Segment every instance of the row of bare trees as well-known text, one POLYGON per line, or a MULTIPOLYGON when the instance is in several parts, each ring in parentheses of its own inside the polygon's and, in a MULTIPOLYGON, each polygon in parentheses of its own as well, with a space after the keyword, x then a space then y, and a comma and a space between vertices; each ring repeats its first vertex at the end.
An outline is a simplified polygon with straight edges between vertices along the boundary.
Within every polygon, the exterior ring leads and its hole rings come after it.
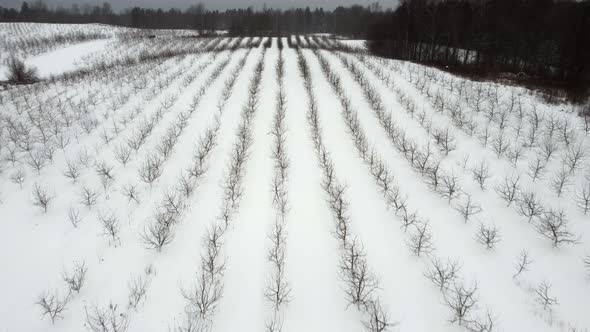
POLYGON ((223 294, 223 279, 225 268, 225 257, 223 257, 223 246, 224 236, 228 230, 230 225, 238 210, 243 190, 242 185, 246 162, 248 158, 248 150, 252 143, 252 121, 258 107, 260 95, 260 86, 264 67, 265 47, 256 65, 248 90, 248 98, 242 110, 240 124, 238 128, 229 166, 223 186, 222 208, 216 220, 207 230, 201 255, 201 262, 196 277, 195 283, 188 289, 183 288, 182 293, 187 302, 185 310, 186 319, 174 328, 178 331, 202 331, 207 329, 212 322, 213 316, 223 294))
MULTIPOLYGON (((422 146, 415 140, 409 137, 406 130, 396 123, 390 111, 386 111, 381 96, 366 78, 361 70, 358 70, 353 77, 358 77, 357 82, 364 91, 365 98, 394 147, 401 153, 417 173, 421 175, 434 191, 446 199, 450 204, 461 199, 462 195, 461 184, 458 176, 453 172, 445 171, 441 165, 442 159, 434 152, 429 144, 422 146)), ((341 85, 338 81, 332 84, 341 85)), ((450 137, 448 142, 453 141, 450 137)))
MULTIPOLYGON (((495 187, 498 196, 510 205, 514 200, 517 204, 517 212, 528 218, 530 223, 535 218, 535 227, 540 234, 550 239, 555 247, 561 244, 577 242, 577 237, 569 230, 568 221, 563 211, 550 209, 543 207, 537 196, 533 191, 520 191, 519 176, 509 176, 495 187)), ((482 224, 476 236, 476 240, 488 248, 492 248, 500 239, 499 232, 495 226, 482 224)), ((456 207, 466 221, 473 215, 482 211, 478 203, 473 202, 470 195, 461 195, 464 197, 458 200, 456 207)), ((568 180, 569 172, 558 172, 552 180, 552 187, 556 192, 560 196, 568 180)), ((473 174, 482 189, 489 175, 489 170, 485 165, 481 165, 473 170, 473 174)), ((578 202, 584 210, 587 202, 583 187, 579 194, 578 202)), ((455 187, 455 180, 451 179, 442 182, 455 187)), ((380 104, 370 102, 374 107, 380 104)), ((447 191, 446 195, 450 198, 452 195, 447 191)))
MULTIPOLYGON (((441 128, 434 124, 431 120, 427 118, 424 111, 416 114, 417 109, 415 100, 409 95, 404 92, 401 88, 397 87, 391 78, 385 81, 396 95, 398 101, 405 109, 411 117, 416 116, 419 123, 427 132, 440 151, 447 155, 452 151, 456 149, 456 138, 452 131, 447 128, 441 128)), ((375 89, 367 79, 363 70, 353 61, 341 53, 335 53, 342 64, 350 72, 354 79, 363 89, 367 101, 371 103, 373 108, 380 108, 384 107, 375 89)), ((358 58, 365 59, 364 55, 358 55, 358 58)), ((383 75, 376 75, 380 77, 383 75)))
MULTIPOLYGON (((561 151, 562 170, 557 170, 554 178, 567 171, 568 176, 574 174, 576 170, 583 166, 587 156, 587 149, 580 132, 588 133, 585 117, 580 125, 567 114, 559 116, 557 112, 542 112, 536 104, 526 107, 521 100, 521 96, 513 88, 509 96, 502 100, 498 85, 475 83, 466 84, 466 81, 438 74, 430 69, 417 70, 410 65, 404 75, 430 102, 434 109, 449 116, 455 126, 470 136, 476 135, 481 145, 490 148, 497 156, 507 158, 515 168, 519 160, 524 160, 523 155, 533 147, 539 161, 528 168, 534 167, 530 177, 534 181, 543 175, 536 170, 543 171, 550 160, 561 151), (479 114, 483 114, 484 122, 483 128, 477 119, 479 114), (454 101, 445 96, 449 93, 456 96, 454 101), (467 116, 465 109, 474 110, 467 116), (495 130, 489 129, 495 126, 495 130)), ((404 76, 398 65, 389 65, 393 70, 404 76)), ((556 194, 561 197, 561 190, 557 189, 556 194)))
MULTIPOLYGON (((314 53, 319 60, 324 75, 332 87, 334 92, 339 98, 342 111, 342 116, 352 138, 356 149, 360 157, 368 167, 375 182, 379 187, 388 207, 393 209, 400 218, 402 222, 401 228, 406 232, 410 231, 408 245, 412 252, 417 256, 430 253, 433 249, 432 238, 429 226, 429 221, 420 217, 414 212, 410 212, 406 203, 406 199, 402 194, 396 181, 394 174, 379 155, 374 147, 370 145, 358 119, 357 113, 351 106, 347 95, 343 88, 339 77, 332 68, 329 62, 317 49, 314 53)), ((379 96, 374 95, 373 89, 370 93, 365 93, 365 97, 374 107, 381 105, 379 96)), ((363 77, 356 72, 355 79, 363 80, 363 77)))
POLYGON ((273 312, 266 320, 266 332, 282 332, 282 310, 291 300, 291 288, 287 279, 285 268, 287 232, 286 227, 288 212, 288 191, 287 186, 288 182, 289 160, 286 150, 286 134, 287 130, 285 121, 286 113, 286 97, 284 83, 284 60, 282 51, 279 51, 279 57, 275 69, 275 73, 278 89, 275 99, 275 110, 272 127, 270 132, 273 137, 272 157, 274 164, 274 172, 271 185, 272 199, 272 205, 275 213, 273 226, 268 237, 272 246, 268 250, 268 260, 271 266, 271 272, 264 291, 264 296, 271 305, 273 312))
MULTIPOLYGON (((8 154, 2 156, 4 160, 10 160, 13 166, 17 168, 23 154, 29 157, 24 159, 39 175, 44 167, 53 163, 56 150, 61 148, 63 152, 74 139, 80 140, 78 129, 85 135, 90 135, 98 125, 98 119, 93 117, 93 111, 103 104, 107 103, 105 96, 101 98, 97 96, 101 86, 90 85, 88 89, 71 88, 57 84, 46 84, 58 88, 57 94, 49 90, 45 93, 38 93, 28 94, 29 90, 39 90, 39 88, 24 89, 18 93, 14 90, 8 90, 9 101, 19 117, 8 116, 3 118, 3 124, 8 130, 4 132, 12 143, 8 145, 8 154)), ((51 193, 47 185, 37 181, 33 189, 33 204, 40 207, 43 211, 47 211, 55 195, 51 193)), ((89 158, 81 158, 77 160, 68 158, 63 174, 74 182, 78 181, 83 169, 89 166, 89 158)), ((112 184, 113 176, 112 167, 104 162, 96 162, 95 169, 105 189, 112 184)), ((134 119, 139 112, 133 109, 129 117, 124 116, 121 120, 112 120, 114 134, 102 135, 110 140, 121 131, 120 121, 126 124, 134 119)), ((111 97, 118 102, 106 107, 112 107, 114 112, 129 100, 129 94, 123 93, 111 97)), ((19 167, 11 176, 11 180, 22 187, 26 174, 23 168, 19 167)), ((82 199, 85 194, 89 194, 85 202, 95 202, 94 193, 86 186, 81 193, 82 199)), ((121 152, 121 158, 128 160, 130 154, 121 152)), ((103 115, 106 122, 111 112, 105 111, 103 115)))
POLYGON ((334 168, 334 164, 322 140, 320 121, 318 115, 318 108, 311 77, 309 66, 302 51, 298 49, 298 60, 300 73, 303 78, 308 100, 308 108, 307 115, 316 152, 323 175, 322 187, 326 194, 328 205, 334 217, 334 234, 339 242, 340 254, 340 275, 345 285, 345 291, 349 305, 354 305, 363 315, 363 324, 367 332, 379 332, 388 331, 394 324, 382 306, 381 301, 377 293, 379 282, 368 264, 364 247, 361 240, 352 234, 350 228, 350 218, 348 214, 348 203, 345 197, 346 187, 337 180, 334 168))
MULTIPOLYGON (((167 191, 163 196, 159 205, 155 210, 151 219, 145 228, 142 237, 144 242, 147 247, 159 251, 173 240, 173 226, 177 225, 182 220, 183 214, 188 207, 187 201, 195 192, 198 181, 207 170, 207 163, 211 151, 216 144, 216 140, 220 126, 220 119, 223 107, 215 115, 215 120, 213 126, 209 128, 201 135, 196 146, 191 164, 180 176, 175 187, 167 191)), ((198 107, 208 87, 217 80, 230 61, 231 54, 216 65, 194 97, 191 104, 186 112, 186 116, 181 118, 188 118, 198 107)), ((239 72, 234 69, 230 76, 232 84, 237 78, 239 72)), ((239 64, 246 59, 246 54, 238 63, 239 64)), ((221 98, 228 98, 228 95, 221 98)), ((166 154, 161 157, 166 158, 166 154)))
MULTIPOLYGON (((429 222, 420 217, 416 211, 410 211, 405 198, 401 193, 395 179, 394 175, 366 140, 355 113, 346 101, 346 96, 339 83, 339 79, 330 67, 329 63, 320 53, 316 52, 323 70, 326 77, 341 100, 341 104, 343 108, 343 117, 355 143, 356 148, 372 175, 389 207, 393 208, 396 214, 401 220, 401 228, 406 232, 410 229, 407 243, 410 250, 414 255, 419 256, 423 254, 433 257, 432 254, 435 249, 432 242, 432 235, 429 229, 429 222)), ((442 293, 446 304, 451 312, 450 321, 473 331, 493 331, 495 323, 494 317, 488 312, 482 316, 477 313, 479 309, 476 284, 469 285, 459 277, 458 262, 441 263, 437 258, 432 258, 431 264, 425 272, 425 276, 438 286, 442 293)), ((371 98, 372 94, 365 94, 366 99, 372 106, 377 105, 376 98, 371 98)))

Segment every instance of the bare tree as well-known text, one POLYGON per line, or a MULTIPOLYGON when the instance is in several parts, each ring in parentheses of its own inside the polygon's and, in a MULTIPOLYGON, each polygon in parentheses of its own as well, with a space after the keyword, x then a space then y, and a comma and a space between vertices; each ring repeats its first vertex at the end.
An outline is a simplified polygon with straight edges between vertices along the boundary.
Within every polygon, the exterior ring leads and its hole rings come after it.
POLYGON ((36 150, 35 151, 35 152, 30 151, 28 154, 28 158, 27 162, 32 168, 36 170, 38 175, 40 175, 40 172, 43 167, 45 167, 46 163, 46 157, 43 153, 42 151, 36 150))
POLYGON ((170 243, 173 238, 173 234, 171 228, 171 224, 169 221, 169 216, 165 213, 158 213, 155 221, 149 223, 149 225, 145 228, 143 233, 142 238, 146 246, 151 249, 156 249, 161 252, 162 247, 170 243))
POLYGON ((432 134, 437 144, 443 152, 447 155, 452 151, 456 149, 456 141, 454 137, 450 131, 448 127, 443 130, 437 130, 432 134))
POLYGON ((49 316, 52 322, 55 323, 55 320, 59 318, 63 318, 63 313, 66 309, 69 299, 69 295, 63 298, 62 298, 55 292, 53 293, 45 292, 40 295, 36 304, 41 307, 42 313, 42 317, 49 316))
POLYGON ((81 192, 79 193, 80 199, 80 203, 87 207, 89 210, 97 203, 98 193, 90 188, 86 186, 83 186, 81 192))
POLYGON ((498 157, 500 157, 507 153, 507 152, 509 148, 509 143, 505 136, 503 131, 501 131, 498 136, 494 138, 492 146, 498 157))
POLYGON ((574 198, 576 203, 577 203, 578 207, 580 207, 586 216, 590 210, 590 181, 587 181, 586 183, 577 188, 574 198))
POLYGON ((433 258, 429 266, 424 273, 425 277, 433 282, 442 291, 447 290, 450 285, 455 282, 455 280, 458 276, 459 269, 459 265, 457 261, 452 261, 449 259, 445 262, 440 261, 438 258, 433 258))
POLYGON ((569 184, 569 177, 570 173, 564 168, 561 168, 560 170, 553 174, 552 178, 551 179, 551 186, 553 190, 557 195, 560 198, 564 190, 569 184))
POLYGON ((469 322, 469 317, 472 311, 476 307, 478 299, 476 295, 477 289, 477 284, 475 283, 470 286, 466 286, 463 283, 455 282, 453 289, 445 293, 445 301, 447 305, 451 309, 452 315, 450 319, 451 323, 457 323, 462 326, 469 322))
POLYGON ((63 174, 66 177, 71 179, 73 183, 76 183, 80 175, 80 169, 79 165, 75 162, 70 160, 66 160, 66 169, 63 174))
POLYGON ((549 114, 545 122, 545 130, 547 137, 552 138, 555 136, 555 132, 558 130, 559 126, 559 120, 556 115, 555 113, 549 113, 549 114))
POLYGON ((576 140, 576 129, 568 117, 565 117, 561 122, 559 126, 560 138, 563 143, 568 147, 576 140))
POLYGON ((387 331, 391 327, 396 324, 391 323, 388 315, 383 309, 381 305, 379 300, 371 300, 368 305, 367 312, 367 318, 363 322, 364 327, 366 332, 383 332, 387 331))
POLYGON ((440 188, 440 192, 442 196, 448 199, 449 205, 453 199, 457 198, 460 192, 460 187, 459 178, 455 174, 446 175, 442 176, 442 180, 440 188))
POLYGON ((523 273, 529 271, 529 267, 532 263, 532 260, 530 259, 528 251, 524 250, 522 250, 516 258, 515 267, 516 272, 513 276, 513 278, 517 278, 519 276, 523 273))
POLYGON ((578 239, 568 228, 568 223, 569 223, 563 210, 549 210, 551 211, 544 212, 540 218, 536 226, 539 233, 551 240, 554 247, 557 247, 563 244, 572 244, 577 243, 578 239))
POLYGON ((368 305, 373 292, 377 287, 377 281, 369 269, 366 259, 363 247, 355 238, 345 246, 340 263, 340 275, 346 285, 345 293, 347 294, 349 301, 349 305, 354 305, 360 310, 368 305))
POLYGON ((125 145, 121 144, 116 147, 114 151, 114 156, 125 168, 131 156, 131 148, 127 145, 125 145))
POLYGON ((530 160, 528 164, 528 174, 531 178, 534 183, 537 179, 541 179, 544 175, 547 163, 546 161, 542 159, 538 156, 536 156, 535 159, 530 160))
POLYGON ((137 189, 137 185, 127 184, 122 189, 124 195, 128 198, 128 202, 134 201, 138 204, 140 203, 138 190, 137 189))
POLYGON ((190 302, 191 314, 195 315, 201 319, 207 319, 210 314, 214 312, 223 293, 223 287, 220 281, 215 276, 208 273, 205 269, 201 269, 197 279, 197 283, 191 291, 182 290, 183 297, 190 302))
POLYGON ((282 305, 288 303, 291 299, 290 295, 291 291, 290 285, 286 280, 284 267, 285 263, 286 237, 284 227, 281 220, 277 220, 269 237, 272 243, 272 246, 268 254, 268 260, 272 263, 274 270, 268 285, 265 290, 264 295, 274 307, 277 312, 282 305))
POLYGON ((517 207, 517 212, 521 215, 528 218, 529 223, 536 217, 540 217, 543 212, 543 208, 540 202, 537 197, 537 194, 533 191, 528 192, 523 192, 519 195, 517 207))
POLYGON ((128 283, 129 294, 128 307, 137 310, 138 305, 142 300, 146 298, 147 291, 151 283, 151 276, 144 276, 140 275, 140 276, 132 278, 128 283))
POLYGON ((558 147, 553 138, 549 137, 545 137, 541 145, 540 146, 541 152, 542 152, 544 156, 546 161, 549 161, 550 159, 556 151, 558 147))
POLYGON ((537 134, 543 121, 544 121, 544 117, 542 113, 538 110, 536 106, 533 106, 533 108, 529 114, 528 121, 530 125, 529 131, 527 135, 528 143, 529 146, 534 146, 536 142, 537 134))
POLYGON ((114 211, 100 211, 98 214, 98 218, 103 228, 103 235, 107 236, 112 244, 116 246, 119 241, 119 237, 118 236, 120 228, 120 222, 118 217, 114 211))
POLYGON ((88 168, 91 161, 91 157, 87 149, 85 148, 84 148, 80 151, 79 152, 77 158, 78 159, 78 163, 86 168, 88 168))
POLYGON ((279 314, 276 312, 267 320, 265 324, 265 332, 281 332, 283 327, 283 321, 279 314))
POLYGON ((569 146, 562 160, 563 164, 567 165, 570 173, 574 173, 581 165, 586 157, 586 152, 584 147, 582 143, 573 146, 569 146))
POLYGON ((583 263, 585 268, 587 277, 590 278, 590 255, 586 255, 584 259, 583 258, 583 263))
POLYGON ((86 278, 87 268, 84 261, 81 263, 76 263, 72 272, 70 273, 64 270, 62 273, 62 277, 64 281, 71 291, 76 291, 74 292, 79 293, 85 282, 86 278))
POLYGON ((554 305, 558 304, 556 297, 552 297, 549 293, 551 288, 550 284, 544 281, 535 289, 536 296, 536 302, 543 307, 544 310, 550 310, 554 305))
POLYGON ((176 321, 173 328, 168 331, 173 332, 206 332, 210 330, 210 327, 208 322, 204 320, 200 320, 194 315, 189 311, 185 311, 184 315, 184 319, 180 322, 176 321))
POLYGON ((81 220, 81 218, 79 210, 75 208, 71 207, 70 207, 68 211, 68 218, 74 227, 77 227, 81 220))
POLYGON ((26 174, 24 170, 25 169, 20 168, 12 174, 10 178, 13 183, 18 184, 21 189, 23 188, 23 184, 25 180, 26 174))
POLYGON ((496 330, 494 328, 495 324, 495 319, 492 315, 488 309, 485 316, 472 319, 468 322, 468 330, 475 332, 492 332, 496 330))
POLYGON ((517 167, 517 164, 520 159, 524 156, 525 152, 524 148, 520 141, 518 139, 514 144, 512 148, 508 148, 507 152, 507 156, 513 167, 517 167))
POLYGON ((33 205, 37 206, 42 209, 46 214, 48 209, 55 196, 49 193, 49 190, 44 186, 36 182, 33 187, 33 205))
POLYGON ((85 308, 86 318, 85 326, 92 332, 124 332, 127 330, 129 323, 129 319, 126 313, 118 311, 117 305, 110 303, 107 308, 100 308, 95 306, 89 311, 87 307, 85 308))
POLYGON ((193 177, 189 174, 184 174, 186 173, 182 172, 179 177, 177 190, 181 192, 183 197, 185 198, 189 198, 193 193, 195 189, 196 184, 193 177))
POLYGON ((152 185, 155 180, 160 177, 162 173, 162 169, 163 161, 159 156, 153 155, 149 155, 142 165, 140 166, 139 173, 141 179, 148 184, 152 185))
POLYGON ((463 196, 467 198, 463 200, 460 200, 455 208, 461 215, 466 223, 467 222, 468 222, 471 217, 476 214, 480 213, 482 210, 481 206, 477 203, 472 201, 471 195, 469 194, 465 194, 467 195, 463 196))
POLYGON ((491 176, 489 170, 489 166, 487 162, 486 161, 482 161, 474 167, 473 166, 472 173, 473 178, 480 186, 480 190, 485 190, 485 183, 491 176))
POLYGON ((419 256, 423 253, 428 253, 433 250, 432 237, 429 227, 429 223, 427 221, 425 222, 417 223, 411 233, 409 238, 408 245, 410 249, 414 255, 419 256))
POLYGON ((114 182, 115 179, 114 174, 114 166, 108 164, 104 161, 96 162, 95 169, 96 172, 100 178, 104 188, 106 192, 106 190, 109 185, 114 182))
POLYGON ((489 250, 494 249, 497 243, 499 243, 501 238, 498 230, 495 225, 486 226, 482 222, 476 234, 476 241, 481 244, 485 246, 489 250))

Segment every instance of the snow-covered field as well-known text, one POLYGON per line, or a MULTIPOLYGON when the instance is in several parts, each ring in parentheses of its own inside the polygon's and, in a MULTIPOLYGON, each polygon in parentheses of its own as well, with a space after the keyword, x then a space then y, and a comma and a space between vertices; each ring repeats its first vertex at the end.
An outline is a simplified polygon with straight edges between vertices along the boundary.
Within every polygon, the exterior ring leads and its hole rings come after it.
POLYGON ((332 40, 317 37, 295 39, 239 38, 149 40, 144 38, 86 41, 26 58, 48 74, 111 63, 86 74, 0 90, 0 319, 2 331, 339 331, 584 331, 590 327, 590 122, 575 114, 568 105, 548 105, 525 89, 470 81, 418 65, 374 58, 351 50, 332 40), (82 58, 74 66, 52 67, 47 61, 76 53, 82 58))

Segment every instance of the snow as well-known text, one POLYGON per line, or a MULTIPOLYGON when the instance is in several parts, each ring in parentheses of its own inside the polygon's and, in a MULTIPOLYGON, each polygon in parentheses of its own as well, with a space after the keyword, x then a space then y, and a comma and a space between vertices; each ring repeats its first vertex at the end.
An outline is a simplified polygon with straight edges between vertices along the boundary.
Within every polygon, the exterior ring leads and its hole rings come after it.
MULTIPOLYGON (((111 40, 105 39, 98 39, 74 44, 67 46, 32 57, 25 60, 25 65, 37 68, 40 78, 47 78, 75 70, 81 67, 83 59, 91 55, 104 49, 111 40)), ((6 65, 0 65, 0 80, 7 79, 8 74, 6 65)))
MULTIPOLYGON (((87 312, 113 304, 129 323, 127 331, 163 331, 182 322, 188 303, 182 293, 195 285, 208 244, 207 233, 218 224, 226 203, 225 188, 254 70, 264 51, 262 42, 257 49, 218 50, 115 69, 76 81, 12 87, 0 92, 0 244, 0 320, 7 331, 87 331, 87 312), (147 248, 142 238, 168 192, 173 194, 192 163, 197 146, 206 131, 214 128, 219 127, 202 176, 196 181, 194 193, 186 198, 171 241, 159 251, 147 248), (83 261, 89 272, 80 292, 70 292, 66 311, 53 324, 37 303, 42 292, 69 294, 62 274, 83 261), (139 170, 185 114, 188 118, 170 154, 164 158, 161 176, 151 185, 142 181, 139 170), (125 165, 116 159, 117 150, 125 146, 153 119, 153 127, 125 165), (32 190, 37 182, 55 196, 46 213, 33 204, 32 190), (99 219, 112 212, 119 218, 120 230, 116 242, 105 236, 99 219), (129 306, 130 284, 139 278, 149 281, 146 294, 136 307, 129 306), (113 167, 114 180, 104 182, 96 170, 101 161, 113 167), (85 187, 97 192, 96 205, 84 207, 80 194, 85 187), (64 176, 68 163, 78 163, 81 176, 75 181, 64 176), (34 168, 33 158, 46 155, 52 146, 55 151, 38 172, 34 168), (135 185, 140 199, 135 203, 124 194, 129 185, 135 185), (70 211, 78 211, 83 219, 76 228, 67 220, 70 211), (233 88, 226 96, 223 91, 236 67, 239 71, 233 88), (22 187, 11 178, 21 168, 26 174, 22 187), (24 149, 28 137, 33 139, 30 153, 24 149), (83 153, 88 153, 88 165, 81 163, 83 153), (222 69, 212 81, 215 68, 222 69), (242 68, 239 60, 248 55, 242 68)), ((322 140, 334 163, 335 177, 344 184, 352 233, 362 242, 369 267, 380 283, 375 292, 393 324, 389 331, 467 331, 466 327, 450 322, 451 312, 445 303, 445 294, 423 274, 434 257, 459 261, 461 282, 478 285, 478 305, 473 312, 479 318, 489 310, 499 331, 564 331, 590 328, 588 268, 583 262, 590 251, 589 219, 575 203, 576 193, 590 182, 590 142, 581 117, 564 111, 569 105, 548 105, 527 90, 494 83, 474 83, 424 66, 366 56, 367 62, 382 72, 376 73, 354 54, 318 50, 339 78, 369 146, 392 173, 410 211, 429 221, 434 252, 417 256, 408 249, 412 229, 403 230, 400 214, 389 207, 368 165, 356 149, 339 100, 322 71, 319 60, 311 49, 301 50, 309 65, 318 106, 322 140), (541 138, 535 146, 526 146, 521 160, 514 163, 456 125, 448 110, 440 112, 432 102, 437 93, 457 103, 478 128, 490 128, 494 139, 499 133, 497 119, 487 120, 487 108, 476 113, 471 102, 458 97, 461 83, 472 93, 479 84, 496 92, 504 107, 513 93, 519 96, 524 112, 521 135, 516 135, 517 111, 509 115, 505 132, 512 145, 528 136, 531 114, 536 109, 545 115, 539 138, 546 134, 549 118, 571 123, 578 144, 587 155, 570 175, 565 192, 558 196, 551 185, 555 173, 563 167, 568 151, 558 128, 553 137, 558 147, 547 164, 545 177, 533 181, 528 174, 528 162, 541 153, 541 138), (338 57, 346 58, 357 66, 383 102, 383 109, 421 149, 429 145, 441 160, 441 168, 459 177, 463 199, 469 194, 483 210, 466 223, 457 210, 458 199, 450 202, 432 189, 427 177, 416 170, 387 134, 358 82, 338 57), (527 219, 499 198, 493 187, 511 173, 520 174, 521 188, 537 192, 545 208, 563 208, 578 242, 554 248, 527 219), (497 225, 501 239, 494 250, 486 249, 474 239, 481 223, 497 225), (432 131, 448 127, 456 139, 456 148, 447 155, 439 151, 432 131), (473 178, 470 170, 482 161, 487 161, 492 175, 483 191, 473 178), (545 281, 558 302, 548 311, 538 304, 536 290, 545 281), (533 260, 529 271, 514 279, 516 256, 526 249, 533 260), (412 114, 399 97, 402 92, 417 108, 412 114), (419 88, 430 74, 429 90, 419 88), (450 80, 456 83, 453 92, 447 88, 450 80)), ((289 160, 287 189, 288 207, 286 222, 285 275, 291 289, 290 300, 279 312, 284 331, 358 331, 363 329, 364 313, 348 303, 340 267, 341 249, 334 233, 334 215, 330 210, 307 116, 308 98, 298 66, 298 53, 284 42, 286 109, 285 150, 289 160)), ((269 235, 275 219, 271 184, 273 179, 272 127, 278 89, 275 68, 279 55, 276 39, 266 52, 257 108, 250 123, 252 141, 243 167, 242 192, 235 215, 221 239, 223 294, 210 318, 212 332, 262 331, 275 312, 263 293, 271 274, 267 255, 271 245, 269 235)), ((99 39, 62 47, 27 59, 45 77, 71 71, 95 59, 115 59, 125 51, 122 44, 111 47, 112 39, 99 39)), ((140 39, 130 46, 129 54, 161 45, 140 39)), ((349 45, 362 46, 362 41, 350 41, 349 45)), ((219 45, 232 45, 226 37, 219 45)), ((169 47, 184 47, 171 41, 169 47)))
POLYGON ((39 75, 43 78, 49 77, 53 75, 57 75, 77 69, 81 60, 85 57, 101 50, 109 43, 109 40, 100 39, 76 44, 55 50, 26 60, 25 64, 36 67, 39 71, 39 75))

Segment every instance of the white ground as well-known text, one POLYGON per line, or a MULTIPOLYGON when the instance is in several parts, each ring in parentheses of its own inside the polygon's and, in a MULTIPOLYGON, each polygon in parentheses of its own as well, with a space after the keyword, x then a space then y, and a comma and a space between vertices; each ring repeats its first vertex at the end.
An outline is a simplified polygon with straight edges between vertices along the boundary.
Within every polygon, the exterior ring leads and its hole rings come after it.
MULTIPOLYGON (((262 46, 251 51, 222 112, 217 143, 209 156, 207 172, 201 177, 169 244, 160 252, 146 248, 141 236, 166 192, 174 188, 181 173, 189 167, 199 137, 212 126, 224 84, 247 50, 225 51, 173 58, 159 63, 147 63, 100 78, 89 78, 70 86, 59 82, 34 91, 2 92, 0 107, 0 170, 0 319, 2 331, 86 331, 86 310, 114 303, 129 321, 128 331, 166 331, 180 321, 187 302, 180 291, 194 285, 208 228, 215 223, 222 207, 222 191, 253 72, 263 50, 262 46), (151 186, 141 180, 137 171, 149 154, 157 152, 157 146, 179 114, 188 110, 192 100, 212 72, 229 55, 230 61, 217 79, 210 83, 164 165, 162 175, 151 186), (71 293, 64 315, 53 323, 36 302, 44 291, 64 297, 68 292, 61 274, 83 261, 88 269, 87 279, 80 292, 71 293), (124 166, 114 156, 117 147, 122 146, 160 109, 164 112, 141 146, 124 166), (145 297, 135 309, 128 306, 129 283, 140 275, 151 280, 145 297), (120 231, 115 244, 105 236, 98 217, 112 212, 119 217, 120 231), (47 159, 38 174, 30 160, 58 142, 62 136, 70 140, 65 148, 56 148, 53 160, 47 159), (34 205, 32 192, 35 182, 47 188, 54 197, 46 213, 34 205), (75 183, 64 175, 67 161, 78 163, 83 152, 89 153, 88 166, 80 166, 81 175, 75 183), (102 161, 113 167, 114 179, 104 188, 94 166, 102 161), (98 192, 98 202, 89 209, 81 204, 80 193, 85 186, 98 192), (129 184, 138 185, 139 203, 129 202, 122 189, 129 184), (31 156, 11 139, 24 140, 27 132, 34 138, 31 156), (68 221, 69 209, 78 210, 83 218, 77 228, 68 221), (21 168, 26 174, 22 188, 10 178, 21 168), (53 134, 51 125, 64 123, 64 113, 73 123, 53 134), (33 126, 27 113, 42 114, 41 126, 33 126), (97 126, 88 133, 82 127, 92 119, 97 126), (147 86, 134 88, 133 80, 147 79, 147 86), (11 122, 23 125, 14 137, 11 122), (168 110, 163 105, 172 95, 174 103, 168 110), (7 157, 15 150, 14 163, 7 157), (50 137, 44 145, 42 132, 50 137)), ((526 117, 523 132, 527 132, 533 105, 544 114, 543 133, 550 118, 555 116, 561 127, 568 122, 586 156, 575 171, 569 174, 566 189, 559 198, 550 185, 567 152, 566 144, 555 137, 558 149, 548 162, 546 177, 533 182, 527 174, 528 162, 537 155, 540 147, 526 147, 524 157, 513 166, 505 156, 498 157, 493 150, 457 128, 447 112, 439 113, 419 87, 425 68, 395 61, 368 60, 390 77, 397 88, 414 101, 417 111, 412 115, 398 102, 397 93, 350 54, 341 55, 357 63, 383 100, 385 109, 418 145, 436 147, 433 138, 419 121, 421 111, 434 128, 449 128, 456 138, 456 149, 447 156, 437 151, 443 169, 458 175, 463 191, 484 209, 466 224, 455 208, 460 200, 450 203, 435 192, 390 141, 365 98, 361 87, 333 52, 321 51, 339 77, 370 145, 393 173, 410 209, 429 221, 434 249, 431 256, 459 261, 461 278, 467 284, 478 283, 478 305, 473 312, 479 317, 489 310, 496 322, 495 331, 562 331, 590 329, 590 267, 583 264, 590 250, 590 219, 575 203, 576 194, 590 183, 590 142, 580 117, 560 110, 568 106, 548 106, 525 90, 497 85, 502 108, 513 91, 519 95, 526 117), (555 248, 522 216, 498 197, 493 187, 514 172, 521 175, 521 188, 537 192, 545 209, 562 207, 578 242, 555 248), (497 225, 502 239, 493 250, 486 249, 474 239, 480 222, 497 225), (485 190, 481 190, 471 176, 471 168, 486 160, 492 173, 485 190), (558 302, 547 310, 538 304, 536 291, 543 280, 551 285, 550 294, 558 302), (513 279, 517 255, 527 249, 532 260, 530 270, 513 279)), ((338 267, 340 255, 331 212, 321 186, 322 178, 307 118, 308 99, 298 67, 296 51, 285 45, 286 151, 289 157, 286 274, 291 290, 291 301, 282 309, 283 331, 361 331, 363 314, 348 304, 338 267)), ((396 331, 466 331, 466 327, 449 321, 451 313, 440 290, 422 275, 430 263, 429 255, 413 256, 408 247, 409 235, 400 226, 401 217, 389 209, 366 164, 356 151, 341 113, 342 109, 311 49, 302 52, 309 63, 318 104, 323 139, 335 164, 336 177, 346 185, 352 231, 363 242, 369 266, 379 280, 378 296, 396 331)), ((273 169, 271 133, 277 89, 275 69, 279 53, 275 40, 265 57, 260 101, 252 123, 252 144, 246 161, 241 202, 237 214, 222 243, 225 260, 224 293, 212 318, 214 332, 262 331, 272 310, 263 293, 270 274, 267 255, 270 245, 268 237, 273 221, 271 186, 273 169)), ((66 47, 28 59, 45 76, 74 69, 83 58, 107 46, 108 40, 97 40, 66 47)), ((437 71, 427 70, 439 76, 431 85, 431 94, 440 91, 449 101, 457 99, 457 92, 445 91, 444 80, 465 81, 437 71)), ((488 124, 484 111, 478 113, 461 101, 463 110, 478 123, 479 131, 489 125, 495 138, 498 131, 495 120, 488 124)), ((506 132, 512 145, 525 135, 515 136, 516 114, 510 114, 506 132)), ((112 49, 101 53, 103 57, 116 53, 112 49)))

